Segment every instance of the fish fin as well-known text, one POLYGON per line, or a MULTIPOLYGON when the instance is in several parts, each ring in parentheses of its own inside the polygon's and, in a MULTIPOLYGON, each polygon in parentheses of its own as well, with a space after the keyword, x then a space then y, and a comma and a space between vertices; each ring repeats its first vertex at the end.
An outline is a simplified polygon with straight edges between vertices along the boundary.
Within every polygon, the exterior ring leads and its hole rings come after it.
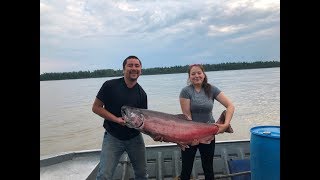
POLYGON ((200 139, 200 143, 205 144, 210 144, 213 139, 214 141, 215 136, 213 135, 212 137, 211 135, 207 137, 202 139, 201 141, 200 139))
POLYGON ((216 123, 221 124, 223 124, 225 121, 226 110, 224 110, 221 114, 219 118, 216 123))
POLYGON ((189 120, 186 115, 182 114, 176 114, 175 116, 179 118, 179 119, 188 120, 189 120))
POLYGON ((200 143, 205 144, 210 144, 212 142, 210 141, 200 141, 200 143))
POLYGON ((190 148, 189 145, 182 143, 177 143, 178 147, 179 146, 184 152, 186 148, 190 148))
POLYGON ((229 133, 233 133, 234 132, 232 127, 231 126, 230 124, 229 126, 226 130, 225 132, 229 133))
MULTIPOLYGON (((224 124, 225 120, 225 118, 226 110, 224 110, 221 114, 217 122, 215 123, 220 124, 224 124)), ((232 126, 231 128, 231 124, 229 124, 229 127, 224 131, 228 133, 233 133, 234 132, 232 126)))

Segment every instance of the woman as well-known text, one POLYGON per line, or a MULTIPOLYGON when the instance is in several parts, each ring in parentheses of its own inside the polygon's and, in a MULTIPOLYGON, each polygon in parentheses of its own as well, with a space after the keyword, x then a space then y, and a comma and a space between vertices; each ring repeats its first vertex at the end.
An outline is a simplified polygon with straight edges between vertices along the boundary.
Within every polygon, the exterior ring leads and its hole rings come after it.
MULTIPOLYGON (((187 116, 188 120, 199 122, 208 123, 214 123, 215 121, 212 115, 212 111, 214 102, 215 99, 222 104, 226 109, 225 121, 224 124, 217 124, 219 128, 218 133, 222 133, 226 131, 230 124, 231 119, 233 115, 235 109, 233 104, 223 92, 215 86, 208 83, 208 79, 205 73, 202 65, 198 64, 194 64, 189 66, 188 73, 188 85, 181 90, 179 98, 180 98, 180 104, 183 114, 187 116)), ((195 155, 198 148, 201 156, 202 167, 205 175, 205 180, 214 180, 213 161, 214 152, 215 148, 215 139, 213 139, 210 144, 194 143, 190 144, 188 148, 181 146, 182 165, 182 169, 179 178, 182 180, 189 180, 192 171, 195 155)))

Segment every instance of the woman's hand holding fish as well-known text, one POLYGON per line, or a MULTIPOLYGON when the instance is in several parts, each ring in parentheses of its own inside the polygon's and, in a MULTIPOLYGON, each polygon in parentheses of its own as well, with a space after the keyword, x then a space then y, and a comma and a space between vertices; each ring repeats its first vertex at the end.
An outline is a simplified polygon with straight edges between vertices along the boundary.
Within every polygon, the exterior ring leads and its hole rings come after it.
POLYGON ((216 123, 216 124, 219 128, 218 132, 216 133, 218 134, 223 133, 228 129, 229 125, 230 124, 223 123, 225 124, 220 124, 216 123))

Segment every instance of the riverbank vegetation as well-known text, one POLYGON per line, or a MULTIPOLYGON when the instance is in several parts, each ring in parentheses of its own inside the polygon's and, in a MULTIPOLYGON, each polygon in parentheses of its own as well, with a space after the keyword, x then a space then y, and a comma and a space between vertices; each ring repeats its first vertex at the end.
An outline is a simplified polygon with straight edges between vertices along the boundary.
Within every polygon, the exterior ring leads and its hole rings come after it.
MULTIPOLYGON (((40 75, 40 81, 58 80, 73 79, 97 78, 106 77, 114 77, 123 75, 122 68, 121 70, 105 69, 100 70, 96 70, 91 72, 89 71, 67 72, 57 73, 44 73, 40 75)), ((255 62, 235 62, 231 63, 209 64, 203 64, 206 71, 218 71, 229 70, 250 69, 263 68, 280 67, 280 61, 257 61, 255 62)), ((186 73, 189 65, 183 66, 161 67, 142 69, 143 75, 167 74, 178 73, 186 73)))

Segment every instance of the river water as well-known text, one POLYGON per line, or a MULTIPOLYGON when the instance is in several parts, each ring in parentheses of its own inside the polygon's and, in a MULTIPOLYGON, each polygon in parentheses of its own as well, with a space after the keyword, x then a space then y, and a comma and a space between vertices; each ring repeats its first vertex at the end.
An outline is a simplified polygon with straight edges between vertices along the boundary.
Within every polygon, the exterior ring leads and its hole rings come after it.
MULTIPOLYGON (((104 130, 102 126, 103 119, 91 111, 91 107, 97 93, 103 83, 112 77, 105 78, 80 79, 72 80, 46 81, 40 81, 40 156, 56 154, 62 152, 95 149, 100 149, 102 141, 104 130)), ((234 130, 233 134, 224 133, 216 136, 217 141, 231 140, 250 139, 250 128, 262 125, 280 125, 280 68, 263 68, 259 69, 235 70, 206 72, 209 83, 213 84, 222 90, 233 102, 235 106, 235 112, 231 124, 234 130)), ((187 85, 187 73, 181 73, 177 74, 149 75, 141 75, 138 81, 148 95, 148 103, 149 109, 168 113, 177 114, 181 113, 179 102, 179 94, 181 89, 187 85)), ((213 116, 217 119, 224 108, 215 100, 213 111, 213 116)), ((153 144, 163 144, 160 142, 154 142, 149 136, 144 135, 146 145, 153 144)))

